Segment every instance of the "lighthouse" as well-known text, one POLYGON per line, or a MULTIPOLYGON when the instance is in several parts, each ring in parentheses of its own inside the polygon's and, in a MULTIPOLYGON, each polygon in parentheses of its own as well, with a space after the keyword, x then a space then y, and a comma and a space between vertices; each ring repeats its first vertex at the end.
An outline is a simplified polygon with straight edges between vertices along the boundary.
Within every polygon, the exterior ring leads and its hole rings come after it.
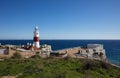
POLYGON ((39 48, 40 48, 39 39, 39 31, 37 26, 36 25, 34 32, 34 44, 33 42, 34 47, 39 48))

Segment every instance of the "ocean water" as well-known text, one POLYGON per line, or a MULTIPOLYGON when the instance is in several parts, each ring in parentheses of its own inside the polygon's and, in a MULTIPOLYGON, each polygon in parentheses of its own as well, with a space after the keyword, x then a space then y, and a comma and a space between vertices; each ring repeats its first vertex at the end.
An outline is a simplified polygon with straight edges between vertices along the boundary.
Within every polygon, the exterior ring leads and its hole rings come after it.
MULTIPOLYGON (((120 40, 40 40, 40 44, 48 44, 52 46, 52 50, 57 50, 67 48, 75 47, 79 46, 83 46, 84 47, 88 45, 86 44, 103 44, 104 46, 105 51, 106 49, 106 53, 108 61, 112 63, 120 66, 120 40)), ((33 40, 0 40, 0 43, 3 44, 7 44, 20 45, 24 45, 28 43, 29 41, 29 43, 33 43, 33 40)))

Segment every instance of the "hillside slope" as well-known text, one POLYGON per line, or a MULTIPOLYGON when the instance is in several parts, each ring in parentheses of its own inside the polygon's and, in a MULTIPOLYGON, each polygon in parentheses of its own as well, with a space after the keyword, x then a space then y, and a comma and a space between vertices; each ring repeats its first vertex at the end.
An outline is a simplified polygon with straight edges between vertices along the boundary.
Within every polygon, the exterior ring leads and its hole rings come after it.
POLYGON ((120 69, 112 66, 109 64, 103 62, 92 60, 79 59, 67 58, 49 58, 45 59, 41 58, 32 58, 30 59, 23 60, 23 59, 16 60, 18 59, 12 59, 1 61, 0 62, 0 77, 5 76, 17 76, 19 78, 120 78, 120 69))

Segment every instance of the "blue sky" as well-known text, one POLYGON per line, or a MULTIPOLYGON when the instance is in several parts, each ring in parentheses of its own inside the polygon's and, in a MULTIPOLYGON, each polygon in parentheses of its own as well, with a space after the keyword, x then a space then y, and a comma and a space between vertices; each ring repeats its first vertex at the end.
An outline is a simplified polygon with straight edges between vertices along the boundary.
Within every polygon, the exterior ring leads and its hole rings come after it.
POLYGON ((39 28, 40 32, 40 38, 43 39, 120 39, 120 0, 0 0, 0 39, 32 39, 33 37, 33 31, 36 24, 39 28))

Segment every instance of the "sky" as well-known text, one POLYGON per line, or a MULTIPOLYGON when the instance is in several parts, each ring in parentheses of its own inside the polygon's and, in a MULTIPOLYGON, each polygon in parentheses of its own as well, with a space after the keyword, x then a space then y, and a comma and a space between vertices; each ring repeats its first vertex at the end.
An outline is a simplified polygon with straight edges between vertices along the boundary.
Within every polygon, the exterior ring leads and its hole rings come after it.
POLYGON ((39 27, 40 35, 40 39, 120 39, 120 0, 0 0, 0 39, 31 39, 33 38, 33 34, 34 28, 36 25, 39 27))

